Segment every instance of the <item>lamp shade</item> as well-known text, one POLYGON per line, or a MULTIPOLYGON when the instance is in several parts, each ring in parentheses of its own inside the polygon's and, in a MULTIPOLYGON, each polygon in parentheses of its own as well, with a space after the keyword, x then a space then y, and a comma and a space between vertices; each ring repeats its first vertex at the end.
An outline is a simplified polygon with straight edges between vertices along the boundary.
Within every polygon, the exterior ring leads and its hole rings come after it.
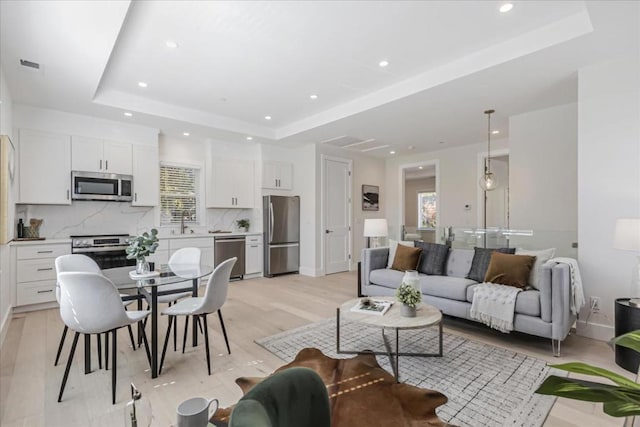
POLYGON ((621 218, 616 221, 614 240, 614 248, 624 250, 635 251, 640 252, 640 218, 621 218))
POLYGON ((388 236, 388 227, 386 219, 364 219, 364 231, 363 235, 366 237, 384 237, 388 236))

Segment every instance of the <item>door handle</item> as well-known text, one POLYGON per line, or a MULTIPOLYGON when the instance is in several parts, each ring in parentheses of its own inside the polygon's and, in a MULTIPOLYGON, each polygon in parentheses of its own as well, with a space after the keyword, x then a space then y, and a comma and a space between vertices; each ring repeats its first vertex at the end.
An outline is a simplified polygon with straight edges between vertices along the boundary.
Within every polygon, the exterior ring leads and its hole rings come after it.
POLYGON ((330 230, 326 229, 325 232, 327 234, 334 232, 332 231, 334 230, 330 230))
POLYGON ((270 212, 269 219, 270 219, 269 228, 269 243, 272 243, 273 239, 274 218, 274 216, 273 204, 271 201, 269 207, 270 212))

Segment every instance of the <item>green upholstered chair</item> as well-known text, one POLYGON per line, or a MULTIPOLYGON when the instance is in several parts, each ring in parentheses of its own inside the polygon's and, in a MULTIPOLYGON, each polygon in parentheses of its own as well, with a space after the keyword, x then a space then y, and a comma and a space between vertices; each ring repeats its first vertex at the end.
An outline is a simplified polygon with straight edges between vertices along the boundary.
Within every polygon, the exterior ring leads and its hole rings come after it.
POLYGON ((329 427, 331 423, 328 394, 325 386, 322 380, 316 372, 308 368, 293 367, 279 372, 267 378, 253 388, 240 400, 231 413, 230 427, 329 427))

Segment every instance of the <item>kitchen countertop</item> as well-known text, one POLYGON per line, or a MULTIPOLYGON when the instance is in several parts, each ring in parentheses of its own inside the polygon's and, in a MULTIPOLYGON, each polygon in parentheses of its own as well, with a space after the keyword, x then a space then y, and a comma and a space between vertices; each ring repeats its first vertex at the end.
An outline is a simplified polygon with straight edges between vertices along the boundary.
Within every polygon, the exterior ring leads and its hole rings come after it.
POLYGON ((47 238, 44 240, 33 240, 13 241, 9 242, 9 246, 23 246, 34 245, 55 244, 71 244, 71 238, 63 239, 51 239, 47 238))
POLYGON ((262 232, 253 232, 241 232, 219 233, 193 233, 177 234, 159 235, 159 239, 171 239, 194 238, 219 237, 243 236, 258 235, 262 235, 262 232))

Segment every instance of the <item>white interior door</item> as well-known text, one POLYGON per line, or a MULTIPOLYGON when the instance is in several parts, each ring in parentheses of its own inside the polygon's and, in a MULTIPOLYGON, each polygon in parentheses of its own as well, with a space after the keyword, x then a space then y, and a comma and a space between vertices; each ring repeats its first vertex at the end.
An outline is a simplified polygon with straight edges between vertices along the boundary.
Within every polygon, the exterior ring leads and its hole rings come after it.
POLYGON ((323 164, 324 180, 324 241, 325 275, 349 270, 350 260, 350 162, 346 160, 324 158, 323 164))

